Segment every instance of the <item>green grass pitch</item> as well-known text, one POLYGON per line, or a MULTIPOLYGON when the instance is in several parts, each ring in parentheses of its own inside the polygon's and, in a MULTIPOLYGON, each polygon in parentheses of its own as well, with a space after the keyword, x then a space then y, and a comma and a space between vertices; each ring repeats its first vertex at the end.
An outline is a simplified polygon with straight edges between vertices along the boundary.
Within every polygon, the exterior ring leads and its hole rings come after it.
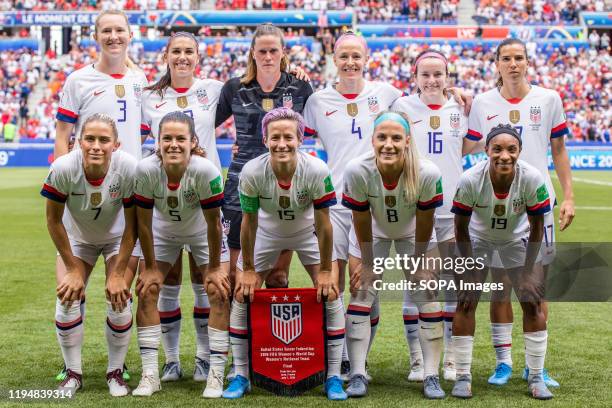
MULTIPOLYGON (((461 401, 448 397, 442 401, 426 401, 421 397, 421 385, 408 383, 404 380, 408 364, 408 355, 403 334, 400 302, 383 303, 378 334, 368 361, 373 379, 368 398, 333 405, 402 407, 417 404, 421 406, 541 406, 612 406, 612 362, 612 303, 556 303, 550 305, 549 340, 546 366, 561 385, 552 401, 542 403, 530 399, 526 393, 527 386, 520 378, 524 360, 519 307, 515 304, 515 314, 513 358, 516 372, 507 387, 498 388, 487 385, 486 381, 494 364, 494 354, 490 343, 488 305, 484 304, 479 308, 473 370, 475 397, 470 401, 461 401)), ((61 354, 55 337, 54 320, 54 268, 55 250, 46 230, 43 208, 44 199, 38 194, 47 169, 0 169, 0 229, 1 233, 0 258, 0 406, 17 405, 7 400, 8 389, 53 389, 57 384, 54 377, 61 365, 61 354)), ((324 398, 321 387, 295 399, 275 397, 258 389, 241 401, 207 401, 201 398, 202 385, 189 379, 193 369, 193 357, 195 350, 193 327, 189 311, 194 303, 190 284, 186 281, 182 292, 183 324, 182 329, 181 358, 187 378, 177 383, 163 384, 163 390, 145 401, 130 397, 115 400, 109 396, 104 377, 106 366, 106 347, 104 333, 105 310, 103 286, 103 270, 98 265, 89 283, 85 324, 85 342, 83 350, 84 389, 71 404, 81 407, 104 406, 192 406, 268 406, 276 405, 310 407, 331 404, 324 398)), ((577 217, 569 230, 556 235, 561 242, 612 241, 611 223, 612 211, 612 172, 574 172, 575 182, 577 217), (593 179, 605 184, 589 184, 593 179)), ((132 376, 131 387, 138 385, 140 361, 134 333, 127 360, 132 376)), ((301 268, 293 264, 290 279, 292 286, 308 286, 309 282, 301 268)), ((443 388, 450 394, 451 384, 443 381, 443 388)))

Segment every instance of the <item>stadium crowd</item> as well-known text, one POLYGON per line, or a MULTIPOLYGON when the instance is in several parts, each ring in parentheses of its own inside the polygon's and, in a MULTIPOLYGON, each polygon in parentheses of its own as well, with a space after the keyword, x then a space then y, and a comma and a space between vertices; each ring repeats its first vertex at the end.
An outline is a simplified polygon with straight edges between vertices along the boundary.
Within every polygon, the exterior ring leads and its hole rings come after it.
POLYGON ((516 1, 500 0, 475 0, 477 5, 475 20, 482 24, 495 24, 499 25, 514 24, 577 24, 580 11, 605 11, 605 0, 520 0, 516 1))
POLYGON ((194 8, 190 0, 103 0, 99 1, 93 0, 58 0, 54 1, 38 0, 2 0, 0 3, 0 11, 43 11, 47 10, 58 11, 90 11, 114 9, 123 10, 189 10, 194 8))

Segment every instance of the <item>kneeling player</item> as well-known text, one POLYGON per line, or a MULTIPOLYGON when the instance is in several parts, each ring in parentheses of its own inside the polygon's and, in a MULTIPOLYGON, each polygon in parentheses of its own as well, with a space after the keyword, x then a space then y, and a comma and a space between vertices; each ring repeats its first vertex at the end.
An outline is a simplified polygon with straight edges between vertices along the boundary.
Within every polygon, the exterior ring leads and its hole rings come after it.
POLYGON ((136 224, 133 203, 133 183, 136 161, 130 154, 115 150, 120 146, 115 121, 105 114, 93 114, 84 123, 78 141, 80 147, 57 159, 52 165, 41 194, 48 198, 46 208, 47 224, 50 235, 57 249, 56 274, 58 283, 55 319, 57 336, 65 362, 66 374, 60 385, 60 389, 71 389, 75 391, 82 387, 81 351, 83 340, 83 318, 81 308, 86 284, 100 254, 104 256, 107 275, 107 294, 119 294, 120 298, 113 308, 108 295, 106 336, 109 352, 107 380, 111 396, 126 396, 130 389, 121 377, 131 335, 132 316, 129 290, 134 274, 137 258, 130 269, 126 267, 136 240, 136 224), (126 261, 121 270, 121 275, 115 273, 120 249, 126 261))
MULTIPOLYGON (((443 205, 441 173, 432 162, 420 159, 411 133, 409 121, 406 115, 388 111, 380 114, 375 119, 372 140, 373 152, 350 161, 345 174, 345 188, 342 203, 353 211, 353 219, 358 245, 353 242, 350 251, 351 257, 360 257, 362 265, 358 281, 351 281, 352 295, 346 318, 348 352, 351 363, 351 372, 347 393, 350 397, 361 397, 367 394, 367 380, 365 376, 365 360, 370 334, 368 322, 370 310, 377 295, 375 281, 380 280, 383 275, 373 273, 373 258, 387 258, 393 242, 398 254, 419 257, 426 253, 432 236, 435 208, 443 205)), ((419 310, 420 329, 419 335, 424 362, 424 393, 427 398, 433 399, 444 398, 445 394, 440 385, 438 377, 443 337, 443 327, 441 306, 431 293, 417 292, 412 296, 419 310)), ((410 280, 437 279, 436 274, 420 270, 411 276, 410 280)))
MULTIPOLYGON (((139 237, 144 257, 144 270, 140 273, 136 287, 139 298, 137 313, 138 339, 142 361, 142 376, 139 386, 133 391, 133 395, 148 396, 161 389, 158 366, 158 349, 161 335, 160 318, 157 308, 159 291, 166 275, 179 256, 184 245, 189 245, 203 281, 208 289, 225 294, 229 293, 228 273, 221 261, 227 262, 227 252, 223 244, 220 211, 223 200, 223 187, 220 172, 212 162, 200 156, 193 120, 183 112, 173 112, 165 115, 159 123, 159 153, 141 161, 136 170, 135 200, 137 207, 139 237)), ((227 313, 222 310, 229 305, 221 296, 211 296, 210 328, 227 331, 227 313), (218 315, 221 319, 212 318, 218 315)))
MULTIPOLYGON (((547 344, 546 320, 542 308, 544 285, 544 276, 539 256, 539 252, 543 235, 544 214, 550 211, 550 202, 544 179, 537 169, 518 159, 523 144, 519 134, 511 125, 499 125, 491 130, 486 139, 485 149, 489 158, 470 169, 461 176, 452 209, 455 214, 456 239, 461 256, 468 258, 477 257, 489 268, 493 254, 497 252, 519 298, 523 312, 523 323, 526 358, 529 370, 529 391, 535 399, 549 399, 553 396, 544 383, 542 375, 547 344), (530 232, 526 236, 527 226, 530 232)), ((470 373, 475 325, 475 312, 480 295, 480 290, 460 290, 453 329, 453 342, 456 354, 457 380, 451 395, 461 398, 472 397, 470 373)), ((485 281, 488 268, 469 270, 464 276, 456 275, 458 289, 466 286, 466 282, 477 285, 485 281)))
POLYGON ((300 114, 286 108, 277 108, 266 114, 262 122, 263 140, 269 149, 268 153, 250 161, 245 165, 240 176, 239 191, 243 216, 241 230, 241 242, 242 252, 237 264, 236 286, 230 321, 230 335, 236 375, 222 395, 226 398, 240 398, 250 389, 248 361, 247 321, 245 300, 254 298, 254 290, 261 286, 283 250, 295 250, 316 286, 319 300, 326 300, 326 316, 328 337, 327 350, 328 365, 326 391, 328 398, 334 400, 347 399, 340 377, 340 367, 344 335, 344 322, 342 306, 338 298, 338 280, 337 271, 332 272, 333 251, 332 230, 328 209, 337 202, 328 167, 320 160, 298 150, 304 135, 304 121, 300 114))

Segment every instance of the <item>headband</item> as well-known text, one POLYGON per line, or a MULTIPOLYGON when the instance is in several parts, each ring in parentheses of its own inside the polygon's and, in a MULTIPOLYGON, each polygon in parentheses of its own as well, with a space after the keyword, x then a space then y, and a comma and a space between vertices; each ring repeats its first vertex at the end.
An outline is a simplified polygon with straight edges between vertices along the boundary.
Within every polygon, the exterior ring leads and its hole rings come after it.
POLYGON ((512 136, 516 138, 519 143, 519 147, 522 147, 522 140, 520 135, 515 128, 508 124, 500 124, 492 129, 487 135, 486 138, 485 146, 488 146, 490 141, 496 136, 502 134, 507 134, 512 136))
POLYGON ((410 132, 410 125, 403 116, 396 112, 385 112, 375 120, 374 125, 375 128, 383 122, 388 120, 393 121, 400 124, 405 130, 408 135, 410 132))

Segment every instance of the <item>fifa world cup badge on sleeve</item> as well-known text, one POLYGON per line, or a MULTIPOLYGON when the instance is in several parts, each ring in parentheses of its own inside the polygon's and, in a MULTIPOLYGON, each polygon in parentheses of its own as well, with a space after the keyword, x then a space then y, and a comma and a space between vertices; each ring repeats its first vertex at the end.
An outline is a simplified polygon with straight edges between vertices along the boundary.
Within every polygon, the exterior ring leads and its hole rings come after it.
POLYGON ((254 301, 248 305, 248 318, 251 377, 255 385, 279 395, 288 396, 298 395, 323 383, 325 379, 326 361, 326 339, 324 302, 318 303, 316 299, 316 288, 291 289, 274 289, 256 290, 254 301))

